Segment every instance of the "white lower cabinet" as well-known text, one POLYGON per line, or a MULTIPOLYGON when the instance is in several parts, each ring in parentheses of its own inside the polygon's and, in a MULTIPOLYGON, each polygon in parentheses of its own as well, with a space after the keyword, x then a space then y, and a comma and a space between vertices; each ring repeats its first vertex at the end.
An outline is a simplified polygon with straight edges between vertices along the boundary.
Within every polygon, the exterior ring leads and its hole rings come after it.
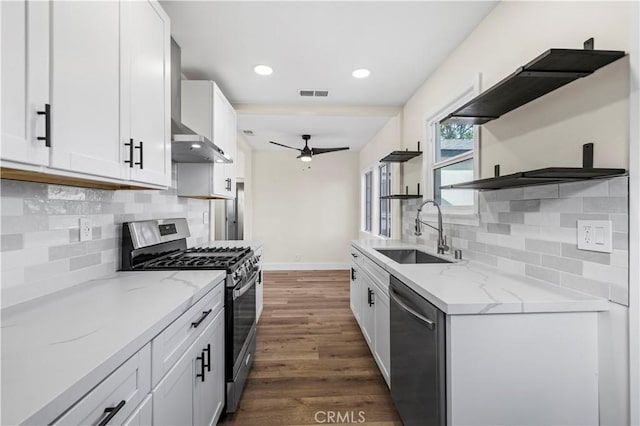
POLYGON ((211 425, 216 423, 222 411, 224 403, 224 389, 225 385, 224 370, 224 310, 221 310, 202 333, 170 370, 153 390, 153 425, 211 425))
POLYGON ((152 424, 152 396, 150 393, 143 401, 129 418, 124 421, 123 426, 146 426, 152 424))
POLYGON ((151 349, 149 343, 135 355, 128 360, 112 373, 94 389, 77 403, 53 424, 58 425, 94 425, 98 424, 121 425, 130 416, 149 393, 151 382, 151 349))
POLYGON ((368 259, 356 249, 352 248, 350 303, 355 317, 359 324, 364 337, 388 386, 390 386, 390 310, 388 291, 389 277, 388 273, 368 259))

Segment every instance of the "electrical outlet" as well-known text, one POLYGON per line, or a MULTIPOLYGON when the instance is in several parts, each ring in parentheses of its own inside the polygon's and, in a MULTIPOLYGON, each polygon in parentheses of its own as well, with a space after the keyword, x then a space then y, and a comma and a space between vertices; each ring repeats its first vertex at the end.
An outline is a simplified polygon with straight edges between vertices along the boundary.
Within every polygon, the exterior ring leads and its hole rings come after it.
POLYGON ((92 231, 91 220, 88 218, 80 218, 80 241, 88 241, 92 239, 92 231))
POLYGON ((203 224, 208 224, 209 222, 209 212, 207 211, 205 212, 203 212, 203 224))
POLYGON ((612 226, 611 221, 601 220, 577 220, 577 229, 578 249, 582 250, 612 253, 612 226))

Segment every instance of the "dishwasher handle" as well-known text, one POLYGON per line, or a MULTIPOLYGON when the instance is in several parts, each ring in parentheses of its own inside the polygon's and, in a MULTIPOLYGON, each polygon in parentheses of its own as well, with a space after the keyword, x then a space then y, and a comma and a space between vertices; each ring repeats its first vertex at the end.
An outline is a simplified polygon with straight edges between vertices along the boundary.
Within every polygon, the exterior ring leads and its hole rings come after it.
POLYGON ((436 325, 437 324, 433 321, 418 313, 414 310, 409 307, 404 303, 400 301, 394 290, 390 289, 389 295, 392 300, 399 305, 399 306, 428 327, 429 329, 434 330, 436 325))

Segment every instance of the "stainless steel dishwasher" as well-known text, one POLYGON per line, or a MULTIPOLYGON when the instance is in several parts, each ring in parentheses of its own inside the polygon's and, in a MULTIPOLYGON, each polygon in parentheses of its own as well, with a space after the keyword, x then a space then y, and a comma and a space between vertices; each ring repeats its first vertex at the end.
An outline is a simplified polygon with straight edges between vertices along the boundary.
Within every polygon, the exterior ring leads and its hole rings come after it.
POLYGON ((390 314, 391 392, 394 403, 405 426, 440 426, 446 424, 445 336, 445 314, 392 275, 390 281, 390 314))

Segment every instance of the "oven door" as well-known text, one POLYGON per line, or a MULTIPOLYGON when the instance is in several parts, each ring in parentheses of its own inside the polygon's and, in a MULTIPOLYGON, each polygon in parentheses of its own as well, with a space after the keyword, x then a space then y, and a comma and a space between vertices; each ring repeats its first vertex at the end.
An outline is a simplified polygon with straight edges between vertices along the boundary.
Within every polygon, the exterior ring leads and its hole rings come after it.
POLYGON ((227 341, 228 361, 229 359, 228 367, 231 379, 235 377, 239 367, 238 358, 242 353, 249 337, 255 327, 256 321, 256 284, 258 276, 256 271, 247 281, 240 283, 232 289, 229 289, 228 298, 230 302, 227 306, 231 307, 227 315, 230 323, 227 324, 228 337, 227 341))

